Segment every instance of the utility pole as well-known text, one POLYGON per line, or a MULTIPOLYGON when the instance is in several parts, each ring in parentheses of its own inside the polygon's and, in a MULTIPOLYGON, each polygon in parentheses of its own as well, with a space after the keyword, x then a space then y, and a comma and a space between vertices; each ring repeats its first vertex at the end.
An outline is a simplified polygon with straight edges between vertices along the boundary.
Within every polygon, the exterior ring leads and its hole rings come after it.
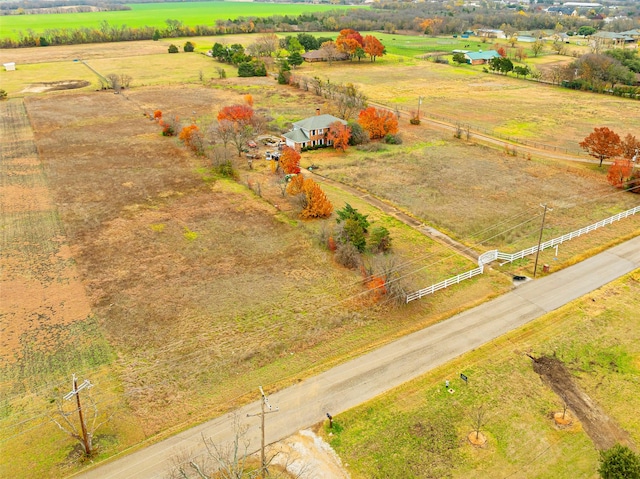
MULTIPOLYGON (((538 260, 539 256, 540 248, 545 220, 547 209, 548 209, 547 204, 541 205, 543 204, 539 205, 544 208, 541 227, 540 230, 539 240, 536 255, 534 267, 534 272, 533 277, 536 278, 538 260)), ((554 211, 551 209, 549 209, 549 211, 554 211)))
POLYGON ((419 96, 418 104, 417 117, 418 121, 420 118, 420 107, 422 103, 422 98, 423 97, 419 96))
POLYGON ((69 400, 75 396, 77 401, 77 407, 81 426, 83 443, 84 443, 85 453, 88 457, 91 453, 91 446, 85 424, 83 416, 79 392, 85 388, 89 388, 93 386, 87 379, 78 387, 77 382, 77 378, 74 373, 72 377, 73 385, 73 389, 63 397, 65 400, 69 400))
POLYGON ((261 469, 262 477, 268 475, 265 453, 265 415, 271 413, 280 411, 277 406, 273 411, 271 405, 268 400, 263 390, 262 386, 258 386, 261 394, 261 412, 258 414, 247 414, 247 417, 261 416, 261 469), (268 407, 269 411, 265 411, 265 405, 268 407))

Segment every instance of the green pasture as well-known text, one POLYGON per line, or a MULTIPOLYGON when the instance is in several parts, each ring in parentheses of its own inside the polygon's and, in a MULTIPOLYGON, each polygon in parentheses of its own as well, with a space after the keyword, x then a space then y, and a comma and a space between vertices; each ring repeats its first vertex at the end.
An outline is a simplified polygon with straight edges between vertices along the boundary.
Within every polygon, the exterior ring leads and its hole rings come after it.
POLYGON ((240 17, 251 18, 285 15, 292 17, 319 11, 342 10, 353 7, 334 5, 290 4, 279 4, 244 2, 223 2, 158 3, 138 4, 130 4, 131 10, 123 11, 53 14, 18 15, 0 16, 0 37, 18 38, 18 32, 32 30, 36 33, 42 33, 50 29, 66 29, 99 28, 101 23, 106 21, 112 26, 144 27, 142 26, 164 27, 167 19, 178 20, 189 26, 204 25, 214 25, 217 20, 236 19, 240 17))
POLYGON ((325 424, 324 433, 355 479, 377 477, 410 479, 432 477, 466 478, 470 477, 597 478, 598 452, 579 423, 562 429, 555 426, 552 415, 563 410, 563 402, 535 373, 527 353, 533 356, 554 355, 564 362, 581 388, 637 443, 640 439, 640 421, 635 413, 640 405, 640 396, 635 393, 640 365, 639 317, 635 313, 640 307, 638 273, 636 272, 498 339, 384 395, 334 418, 332 435, 325 424), (474 413, 481 407, 484 411, 484 426, 479 430, 488 438, 485 447, 473 447, 466 437, 474 428, 474 413), (468 384, 460 380, 460 372, 468 376, 468 384), (445 388, 445 380, 450 380, 451 394, 445 388))

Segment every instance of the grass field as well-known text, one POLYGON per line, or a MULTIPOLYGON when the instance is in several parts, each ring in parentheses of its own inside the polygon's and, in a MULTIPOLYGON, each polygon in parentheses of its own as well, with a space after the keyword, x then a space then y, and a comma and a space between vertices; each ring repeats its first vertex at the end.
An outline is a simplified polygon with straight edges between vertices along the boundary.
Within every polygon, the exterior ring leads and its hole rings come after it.
POLYGON ((32 30, 38 34, 50 29, 61 29, 98 28, 102 22, 106 21, 112 26, 140 27, 144 26, 159 27, 166 27, 166 19, 178 20, 187 26, 206 25, 214 25, 217 20, 235 19, 241 17, 265 17, 275 15, 286 15, 293 17, 302 14, 321 11, 339 10, 364 7, 350 7, 337 5, 291 4, 278 4, 223 1, 225 2, 162 3, 130 4, 131 10, 123 11, 52 14, 43 14, 0 16, 0 36, 16 39, 20 31, 32 30))
POLYGON ((639 309, 640 275, 636 272, 495 341, 387 394, 334 418, 335 429, 326 438, 347 464, 354 479, 369 477, 391 478, 468 477, 597 478, 598 452, 578 421, 568 428, 558 428, 553 421, 553 412, 563 412, 563 403, 533 370, 527 353, 534 356, 553 355, 565 362, 582 390, 598 403, 613 420, 628 432, 637 445, 640 441, 640 423, 635 412, 640 405, 640 397, 635 393, 640 366, 639 309), (485 410, 485 424, 480 431, 489 439, 484 447, 473 447, 466 438, 474 428, 473 416, 480 406, 485 410), (452 395, 445 390, 444 381, 451 380, 452 395), (467 385, 458 378, 462 372, 470 379, 467 385))
MULTIPOLYGON (((9 52, 21 62, 16 72, 0 72, 0 79, 13 96, 22 95, 27 107, 2 113, 5 142, 1 174, 3 274, 22 275, 32 282, 15 289, 15 302, 2 303, 4 318, 12 317, 12 343, 2 344, 1 390, 0 440, 3 448, 0 476, 59 477, 78 468, 73 458, 74 443, 46 419, 53 409, 48 400, 68 388, 72 371, 94 381, 92 393, 105 411, 118 412, 109 426, 99 432, 100 459, 148 439, 155 440, 245 402, 258 385, 284 386, 406 333, 428 325, 511 287, 510 276, 494 271, 398 310, 372 301, 364 292, 360 273, 340 268, 315 241, 321 223, 297 221, 294 204, 282 198, 265 161, 255 161, 253 170, 238 160, 238 182, 215 177, 205 159, 193 157, 174 139, 161 137, 159 126, 143 115, 158 109, 206 129, 222 105, 242 102, 251 93, 257 113, 264 114, 274 133, 330 104, 310 93, 279 85, 271 78, 215 80, 217 63, 199 54, 166 55, 167 41, 123 44, 43 48, 9 52), (133 88, 120 95, 94 91, 97 83, 90 70, 72 59, 81 57, 103 74, 125 72, 134 78, 133 88), (94 83, 83 90, 36 93, 25 89, 40 81, 85 79, 94 83), (85 305, 68 320, 62 314, 78 300, 85 305), (21 311, 17 306, 28 291, 38 291, 21 311)), ((302 166, 320 163, 319 172, 362 188, 471 244, 487 237, 478 232, 492 226, 503 231, 502 221, 518 215, 537 223, 541 199, 555 202, 547 235, 619 212, 638 198, 607 187, 603 173, 595 167, 515 157, 456 139, 438 130, 402 124, 403 145, 349 150, 345 155, 326 150, 303 154, 302 166)), ((474 267, 473 262, 410 228, 339 187, 327 186, 326 192, 337 209, 349 203, 392 232, 396 265, 410 291, 474 267)), ((426 63, 414 67, 384 58, 375 64, 305 65, 299 71, 344 79, 349 71, 371 98, 386 100, 396 92, 383 75, 396 74, 408 104, 417 91, 408 90, 410 74, 420 79, 418 91, 442 86, 452 75, 467 75, 472 83, 504 79, 426 63)), ((631 218, 561 247, 559 261, 564 264, 639 231, 637 218, 631 218)), ((538 114, 562 115, 574 99, 573 92, 526 85, 526 103, 536 93, 548 103, 544 107, 529 103, 538 114)), ((610 122, 626 111, 627 103, 600 96, 582 96, 610 122)), ((529 245, 534 226, 506 233, 486 246, 529 245)), ((454 89, 442 91, 442 110, 464 90, 461 76, 454 89)), ((510 121, 510 110, 500 107, 491 112, 492 125, 510 121)), ((21 104, 21 98, 0 104, 6 109, 21 104)), ((577 142, 578 134, 568 128, 567 136, 577 142)), ((530 270, 528 259, 514 267, 530 270)), ((472 109, 483 121, 487 112, 472 109)), ((576 119, 578 129, 586 128, 584 120, 576 119)))

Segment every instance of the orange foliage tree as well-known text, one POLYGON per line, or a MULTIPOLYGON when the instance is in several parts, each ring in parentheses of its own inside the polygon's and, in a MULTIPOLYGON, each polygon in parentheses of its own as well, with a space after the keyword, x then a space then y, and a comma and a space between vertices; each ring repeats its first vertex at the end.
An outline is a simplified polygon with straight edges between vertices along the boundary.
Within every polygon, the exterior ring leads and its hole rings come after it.
POLYGON ((303 192, 304 180, 303 175, 299 174, 292 177, 286 187, 286 192, 291 196, 295 196, 303 192))
POLYGON ((398 130, 398 122, 394 113, 390 111, 368 107, 360 112, 358 122, 369 134, 370 139, 377 139, 382 138, 388 134, 395 134, 398 130))
POLYGON ((253 107, 253 98, 251 94, 248 94, 244 96, 245 102, 251 107, 253 107))
POLYGON ((364 42, 363 38, 360 33, 352 29, 344 29, 340 31, 338 38, 336 38, 335 43, 339 50, 349 54, 352 59, 355 54, 356 50, 364 46, 364 42))
POLYGON ((374 36, 369 35, 364 38, 364 52, 370 56, 371 61, 375 62, 376 58, 385 54, 385 48, 381 42, 374 36))
POLYGON ((616 159, 609 169, 607 176, 607 181, 612 185, 617 188, 624 188, 626 183, 632 175, 633 167, 631 160, 627 159, 616 159))
POLYGON ((160 110, 155 110, 153 114, 153 116, 154 120, 159 121, 162 117, 162 111, 160 110))
POLYGON ((284 146, 281 153, 279 163, 285 174, 298 174, 300 171, 300 163, 301 155, 294 149, 288 146, 284 146))
POLYGON ((620 137, 613 131, 606 127, 602 127, 600 128, 594 128, 594 131, 581 142, 579 143, 580 147, 587 151, 589 155, 601 160, 599 166, 602 166, 603 160, 619 155, 621 152, 621 144, 620 137))
POLYGON ((248 105, 241 105, 232 105, 224 107, 219 112, 217 117, 218 121, 230 121, 234 123, 249 124, 253 121, 254 111, 252 107, 248 105))
POLYGON ((430 35, 439 35, 440 31, 443 21, 441 18, 428 18, 420 23, 420 27, 422 28, 424 33, 430 35))
POLYGON ((193 151, 198 154, 203 153, 203 145, 202 138, 200 134, 199 129, 196 125, 193 124, 188 126, 183 127, 179 135, 179 139, 184 142, 185 145, 193 151))
POLYGON ((300 214, 301 218, 325 218, 330 216, 333 211, 333 206, 319 185, 313 180, 313 179, 309 178, 304 180, 302 190, 306 197, 306 205, 300 214))
POLYGON ((338 121, 336 121, 330 125, 329 130, 327 134, 327 139, 332 142, 333 147, 336 149, 341 149, 345 152, 348 147, 351 136, 351 129, 349 126, 345 125, 338 121))

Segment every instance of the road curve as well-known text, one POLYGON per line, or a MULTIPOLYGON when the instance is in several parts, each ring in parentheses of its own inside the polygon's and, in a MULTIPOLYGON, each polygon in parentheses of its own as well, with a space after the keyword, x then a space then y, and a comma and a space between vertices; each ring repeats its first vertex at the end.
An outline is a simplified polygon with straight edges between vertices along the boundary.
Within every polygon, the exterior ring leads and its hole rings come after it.
MULTIPOLYGON (((412 334, 293 386, 270 395, 270 404, 279 406, 279 412, 267 415, 265 431, 267 443, 275 442, 324 419, 327 412, 335 415, 360 404, 484 344, 608 283, 640 267, 640 236, 568 268, 538 280, 528 282, 498 298, 432 326, 412 334)), ((171 464, 171 460, 176 454, 189 451, 196 455, 203 453, 202 436, 210 437, 217 443, 230 442, 233 438, 233 414, 227 414, 129 455, 95 467, 75 476, 88 479, 163 478, 171 464)), ((253 451, 259 448, 259 417, 247 418, 247 414, 259 412, 260 406, 258 401, 234 411, 249 426, 248 435, 253 451)))

